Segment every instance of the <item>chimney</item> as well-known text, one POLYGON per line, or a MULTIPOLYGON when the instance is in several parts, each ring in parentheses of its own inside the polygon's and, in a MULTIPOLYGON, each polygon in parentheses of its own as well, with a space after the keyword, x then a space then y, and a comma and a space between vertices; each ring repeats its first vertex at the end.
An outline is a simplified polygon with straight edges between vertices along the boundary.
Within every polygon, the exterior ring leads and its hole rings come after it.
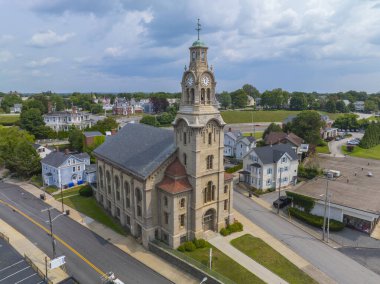
POLYGON ((64 151, 65 155, 68 155, 69 153, 69 149, 66 148, 64 151))
POLYGON ((72 106, 72 113, 76 114, 77 112, 77 107, 76 106, 72 106))
POLYGON ((116 129, 111 129, 111 134, 112 136, 116 135, 117 131, 116 129))
POLYGON ((48 113, 52 113, 52 102, 50 101, 48 101, 47 105, 47 109, 48 113))

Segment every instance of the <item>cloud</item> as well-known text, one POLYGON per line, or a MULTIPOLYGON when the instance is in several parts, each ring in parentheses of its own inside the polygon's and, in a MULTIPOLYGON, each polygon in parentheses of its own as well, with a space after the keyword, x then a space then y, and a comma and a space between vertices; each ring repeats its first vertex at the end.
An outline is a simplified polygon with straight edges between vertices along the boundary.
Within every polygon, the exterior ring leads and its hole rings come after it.
POLYGON ((123 48, 119 47, 110 47, 106 48, 104 52, 106 53, 104 54, 114 57, 118 57, 124 54, 125 52, 125 50, 123 48))
POLYGON ((14 41, 14 36, 6 34, 2 35, 0 35, 0 44, 5 44, 11 42, 13 39, 14 41))
POLYGON ((30 67, 34 68, 36 67, 40 67, 55 63, 60 61, 60 59, 59 58, 51 57, 47 57, 40 60, 34 60, 27 63, 27 66, 30 67))
POLYGON ((72 33, 66 33, 62 35, 58 35, 58 34, 51 30, 47 30, 46 32, 41 32, 34 34, 29 42, 29 44, 35 47, 48 47, 64 43, 68 41, 68 40, 76 34, 72 33))
POLYGON ((10 52, 6 50, 0 50, 0 62, 6 62, 12 59, 13 59, 13 54, 10 52))

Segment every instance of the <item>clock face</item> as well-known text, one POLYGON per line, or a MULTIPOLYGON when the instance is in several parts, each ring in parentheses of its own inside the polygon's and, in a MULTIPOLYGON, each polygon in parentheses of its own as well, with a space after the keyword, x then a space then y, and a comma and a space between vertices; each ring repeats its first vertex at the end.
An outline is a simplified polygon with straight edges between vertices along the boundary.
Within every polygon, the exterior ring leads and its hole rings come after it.
POLYGON ((202 84, 207 87, 208 86, 210 82, 210 78, 206 75, 204 75, 201 80, 202 84))
POLYGON ((186 86, 191 87, 193 85, 194 81, 194 79, 192 75, 188 75, 186 78, 186 82, 185 80, 186 86))

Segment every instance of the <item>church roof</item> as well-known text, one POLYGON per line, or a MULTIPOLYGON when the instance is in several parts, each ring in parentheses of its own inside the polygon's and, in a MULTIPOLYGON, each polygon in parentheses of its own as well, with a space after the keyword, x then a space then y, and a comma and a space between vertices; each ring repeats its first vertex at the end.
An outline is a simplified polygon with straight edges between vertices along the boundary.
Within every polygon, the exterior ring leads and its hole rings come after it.
POLYGON ((163 179, 157 186, 161 189, 169 193, 170 193, 174 194, 188 191, 192 189, 192 188, 187 178, 187 177, 179 179, 172 178, 166 175, 163 179))
POLYGON ((229 173, 226 173, 225 171, 224 176, 224 181, 227 181, 233 179, 234 175, 229 173))
POLYGON ((151 174, 167 159, 176 151, 176 147, 174 143, 174 136, 172 130, 158 128, 143 124, 128 124, 121 129, 120 129, 116 135, 108 137, 104 143, 94 150, 94 154, 97 158, 104 159, 112 164, 128 171, 144 179, 145 179, 151 174))
POLYGON ((193 42, 192 47, 206 47, 206 44, 200 40, 197 40, 193 42))
POLYGON ((166 168, 165 173, 166 174, 170 176, 177 177, 183 177, 187 175, 185 167, 182 165, 178 158, 177 158, 166 168))

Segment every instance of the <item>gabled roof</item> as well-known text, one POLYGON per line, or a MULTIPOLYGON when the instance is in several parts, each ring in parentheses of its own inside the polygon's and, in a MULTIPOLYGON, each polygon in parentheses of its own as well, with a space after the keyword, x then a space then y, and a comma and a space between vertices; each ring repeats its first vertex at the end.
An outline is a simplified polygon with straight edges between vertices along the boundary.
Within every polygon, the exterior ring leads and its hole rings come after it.
POLYGON ((225 171, 224 176, 224 181, 228 181, 234 178, 234 175, 229 173, 226 173, 225 171))
POLYGON ((239 138, 238 143, 241 142, 248 146, 255 141, 256 141, 254 137, 250 136, 248 137, 240 137, 240 140, 239 138))
POLYGON ((177 157, 166 169, 165 171, 165 175, 163 179, 157 186, 161 189, 169 193, 174 194, 183 192, 188 191, 192 189, 191 185, 188 180, 186 170, 184 166, 181 163, 177 157))
POLYGON ((230 138, 236 141, 240 135, 238 134, 241 134, 237 131, 233 131, 235 132, 228 131, 230 132, 226 132, 225 135, 229 136, 230 138))
POLYGON ((282 132, 271 132, 265 136, 264 142, 268 145, 270 145, 277 144, 286 140, 290 142, 298 147, 299 146, 303 143, 303 139, 299 137, 293 133, 289 133, 289 134, 282 132))
POLYGON ((41 160, 41 163, 49 165, 57 168, 58 167, 64 163, 65 161, 71 157, 74 157, 80 160, 87 159, 85 158, 89 159, 91 157, 86 153, 82 153, 74 154, 68 153, 70 154, 66 154, 63 152, 54 151, 41 160))
POLYGON ((103 136, 103 134, 101 132, 97 131, 89 131, 87 132, 83 132, 83 135, 86 137, 90 137, 103 136))
POLYGON ((252 149, 251 152, 254 151, 263 164, 269 164, 278 162, 279 159, 286 153, 294 160, 298 160, 298 157, 296 152, 291 145, 287 144, 281 144, 280 142, 280 144, 255 148, 252 149))
POLYGON ((174 135, 172 130, 158 128, 143 124, 135 124, 129 123, 119 130, 116 135, 108 137, 105 142, 93 151, 93 153, 97 158, 106 160, 113 165, 120 167, 132 173, 141 178, 145 179, 176 151, 176 147, 174 141, 174 135))

